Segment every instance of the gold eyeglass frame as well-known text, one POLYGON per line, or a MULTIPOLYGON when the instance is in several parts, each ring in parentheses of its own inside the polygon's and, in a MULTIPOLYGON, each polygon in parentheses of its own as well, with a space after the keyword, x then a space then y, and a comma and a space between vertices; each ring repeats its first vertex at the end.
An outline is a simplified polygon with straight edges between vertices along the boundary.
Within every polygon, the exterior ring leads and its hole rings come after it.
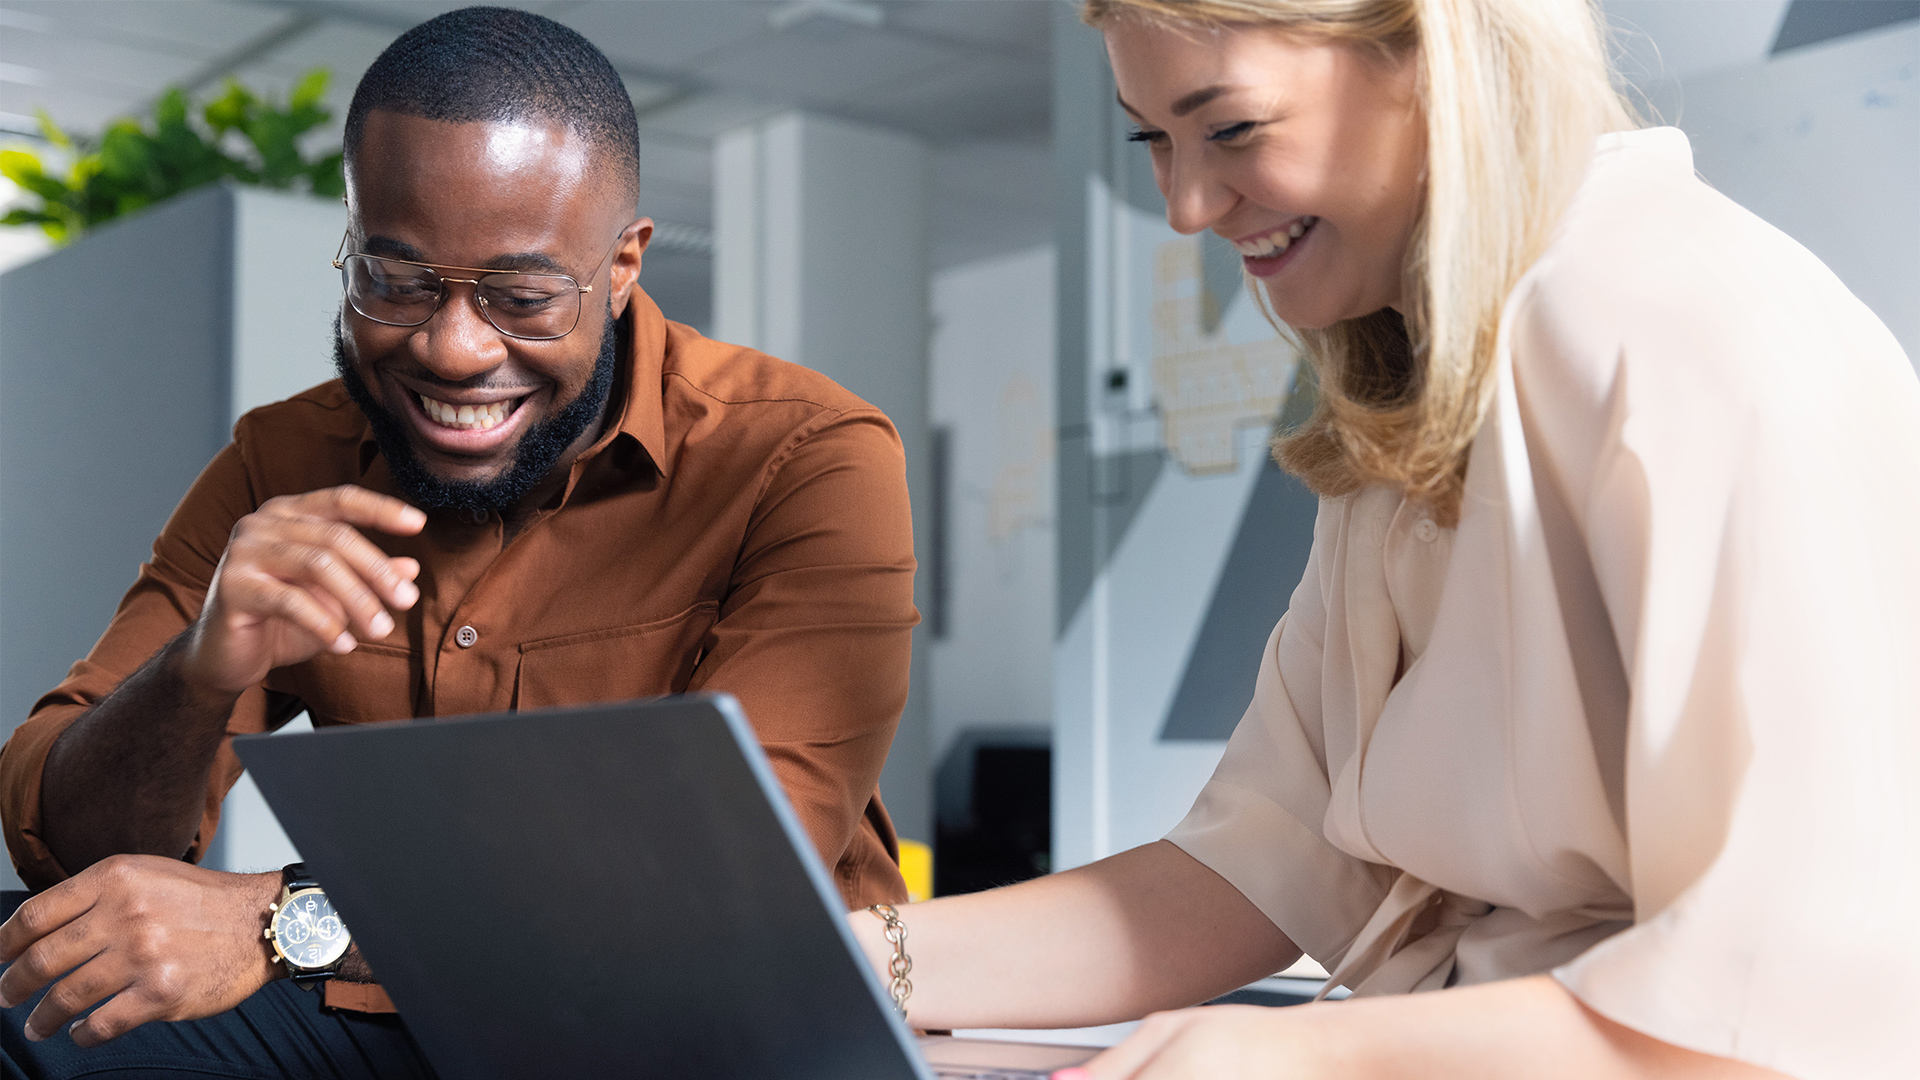
MULTIPOLYGON (((448 286, 457 282, 475 285, 474 300, 485 322, 501 333, 520 340, 539 341, 559 340, 571 334, 577 327, 583 303, 576 308, 574 323, 563 333, 547 337, 531 337, 513 332, 501 326, 492 318, 486 298, 480 290, 480 282, 487 277, 505 275, 559 278, 571 283, 578 295, 594 292, 593 284, 582 284, 571 275, 564 274, 433 264, 356 252, 346 254, 345 247, 351 235, 350 227, 344 234, 331 264, 345 275, 345 258, 355 256, 418 267, 433 271, 441 284, 439 299, 426 317, 415 323, 392 323, 363 312, 353 303, 343 275, 343 293, 350 307, 359 315, 381 325, 409 328, 426 325, 443 309, 453 291, 448 286), (451 277, 441 272, 448 270, 479 274, 478 278, 451 277)), ((623 242, 626 231, 624 227, 590 273, 590 281, 623 242)))

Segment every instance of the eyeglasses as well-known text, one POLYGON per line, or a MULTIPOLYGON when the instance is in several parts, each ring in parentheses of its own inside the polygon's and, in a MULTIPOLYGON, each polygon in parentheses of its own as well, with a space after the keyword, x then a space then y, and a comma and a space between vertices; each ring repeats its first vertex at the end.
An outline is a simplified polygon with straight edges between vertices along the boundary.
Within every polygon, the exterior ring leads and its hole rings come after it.
MULTIPOLYGON (((349 235, 344 235, 332 265, 341 271, 346 298, 356 313, 381 324, 404 327, 420 326, 431 320, 447 299, 452 282, 474 285, 475 302, 483 317, 504 335, 527 340, 549 340, 567 336, 577 325, 582 305, 580 296, 594 290, 568 275, 494 271, 483 268, 443 266, 358 254, 342 255, 349 235), (469 273, 478 277, 446 277, 442 271, 469 273)), ((593 276, 619 246, 623 233, 595 266, 593 276)))

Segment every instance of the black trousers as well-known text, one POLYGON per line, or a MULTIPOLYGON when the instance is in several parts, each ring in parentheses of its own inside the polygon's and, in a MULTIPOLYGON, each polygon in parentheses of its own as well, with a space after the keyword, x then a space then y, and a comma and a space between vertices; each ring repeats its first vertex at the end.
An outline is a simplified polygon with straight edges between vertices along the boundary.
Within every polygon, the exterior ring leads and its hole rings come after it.
POLYGON ((65 1080, 78 1077, 155 1078, 262 1080, 369 1080, 383 1078, 432 1080, 433 1072, 397 1015, 323 1011, 320 992, 304 992, 285 979, 273 982, 231 1011, 197 1021, 149 1023, 97 1048, 81 1049, 63 1031, 35 1044, 24 1039, 23 1026, 38 998, 0 1013, 0 1069, 7 1080, 65 1080))

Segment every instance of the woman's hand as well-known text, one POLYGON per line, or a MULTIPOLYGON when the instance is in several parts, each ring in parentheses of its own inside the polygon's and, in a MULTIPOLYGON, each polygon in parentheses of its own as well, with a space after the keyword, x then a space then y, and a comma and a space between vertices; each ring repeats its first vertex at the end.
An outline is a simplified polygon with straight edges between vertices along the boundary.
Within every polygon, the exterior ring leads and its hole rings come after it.
POLYGON ((1240 1005, 1212 1006, 1151 1015, 1130 1038, 1081 1067, 1055 1072, 1055 1080, 1219 1080, 1223 1078, 1311 1080, 1322 1077, 1354 1078, 1357 1061, 1338 1047, 1337 1025, 1325 1023, 1325 1013, 1339 1005, 1326 1003, 1280 1009, 1240 1005))
POLYGON ((1680 1048, 1609 1020, 1585 1006, 1552 977, 1543 975, 1435 992, 1289 1007, 1213 1006, 1152 1015, 1131 1038, 1082 1066, 1053 1074, 1057 1080, 1380 1080, 1460 1078, 1464 1080, 1528 1080, 1549 1076, 1562 1080, 1782 1080, 1781 1073, 1680 1048))

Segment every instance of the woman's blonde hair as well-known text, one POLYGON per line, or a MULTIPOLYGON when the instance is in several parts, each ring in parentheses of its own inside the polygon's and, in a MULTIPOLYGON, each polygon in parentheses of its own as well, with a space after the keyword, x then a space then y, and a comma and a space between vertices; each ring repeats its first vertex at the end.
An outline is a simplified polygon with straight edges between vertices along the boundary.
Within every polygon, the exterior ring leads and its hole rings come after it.
POLYGON ((1405 318, 1389 309, 1319 330, 1293 330, 1318 379, 1318 400, 1309 420, 1275 440, 1276 459, 1320 495, 1340 495, 1374 480, 1395 484, 1449 524, 1457 521, 1467 454, 1495 390, 1495 346, 1502 306, 1518 280, 1540 253, 1579 181, 1599 134, 1638 127, 1632 110, 1614 88, 1600 15, 1586 0, 1085 0, 1083 17, 1097 28, 1122 17, 1211 28, 1262 25, 1415 58, 1427 132, 1426 203, 1408 251, 1402 296, 1405 318))

